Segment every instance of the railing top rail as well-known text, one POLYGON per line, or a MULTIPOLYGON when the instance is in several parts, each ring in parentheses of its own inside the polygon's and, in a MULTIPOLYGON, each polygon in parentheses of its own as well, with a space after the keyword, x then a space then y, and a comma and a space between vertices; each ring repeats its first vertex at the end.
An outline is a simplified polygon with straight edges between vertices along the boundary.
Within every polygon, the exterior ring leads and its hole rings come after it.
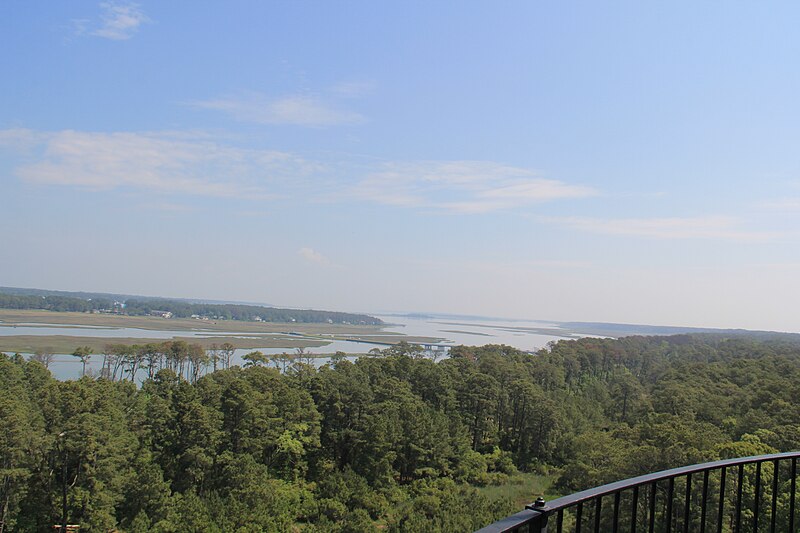
POLYGON ((524 510, 480 529, 477 533, 500 533, 514 531, 521 527, 532 523, 538 519, 542 520, 560 510, 577 504, 637 487, 672 478, 735 466, 760 463, 787 459, 800 458, 800 451, 789 452, 720 460, 716 461, 671 469, 644 475, 615 482, 558 498, 546 503, 542 500, 534 507, 533 503, 524 510))
POLYGON ((733 466, 750 464, 792 458, 800 458, 800 451, 790 452, 721 460, 671 469, 627 479, 582 491, 547 502, 546 511, 550 512, 573 505, 624 490, 666 479, 733 466))
POLYGON ((514 530, 528 523, 543 513, 530 509, 526 509, 522 511, 491 524, 477 531, 476 533, 503 533, 514 530))

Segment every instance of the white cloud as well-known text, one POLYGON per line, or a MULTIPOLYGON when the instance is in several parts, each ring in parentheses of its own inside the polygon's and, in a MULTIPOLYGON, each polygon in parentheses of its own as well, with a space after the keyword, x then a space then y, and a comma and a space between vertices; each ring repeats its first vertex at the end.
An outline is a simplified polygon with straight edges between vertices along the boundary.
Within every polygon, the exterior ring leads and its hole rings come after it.
POLYGON ((370 173, 353 188, 352 194, 359 198, 383 204, 441 210, 462 214, 481 213, 513 208, 561 199, 590 197, 598 194, 594 189, 539 177, 531 170, 484 161, 450 161, 442 162, 394 163, 384 164, 382 169, 370 173))
POLYGON ((362 97, 372 92, 375 86, 373 82, 365 81, 351 81, 347 82, 342 82, 335 85, 330 89, 330 92, 342 98, 357 98, 362 97))
POLYGON ((76 19, 72 21, 76 35, 82 35, 86 34, 114 40, 128 40, 138 31, 140 26, 150 20, 141 10, 138 4, 126 2, 103 2, 98 5, 102 10, 99 23, 84 19, 76 19))
POLYGON ((42 141, 42 135, 32 130, 23 128, 10 128, 12 129, 0 130, 0 147, 5 146, 15 150, 25 152, 31 150, 42 141))
POLYGON ((482 195, 487 198, 506 199, 522 199, 534 201, 547 201, 562 198, 570 198, 587 196, 593 193, 590 189, 580 186, 568 185, 554 180, 538 179, 532 179, 525 182, 500 187, 485 191, 482 195))
POLYGON ((783 198, 783 199, 760 203, 760 207, 771 211, 788 212, 795 212, 800 211, 800 198, 794 197, 783 198))
POLYGON ((770 240, 778 235, 772 233, 742 230, 738 228, 737 219, 726 216, 703 216, 699 217, 641 218, 604 219, 579 217, 546 217, 541 220, 568 226, 579 230, 601 234, 635 236, 663 239, 711 239, 752 242, 770 240))
POLYGON ((94 190, 141 190, 173 194, 260 199, 291 197, 308 201, 369 202, 411 208, 470 214, 517 208, 560 199, 581 198, 597 194, 593 189, 538 177, 530 170, 487 162, 465 161, 403 163, 360 163, 353 160, 314 162, 289 153, 224 144, 203 133, 173 131, 151 132, 85 132, 69 130, 46 132, 23 129, 0 130, 0 146, 8 148, 20 156, 14 173, 28 183, 79 187, 94 190))
MULTIPOLYGON (((513 272, 517 275, 537 270, 555 270, 562 271, 566 269, 580 269, 591 268, 596 265, 590 261, 576 260, 551 259, 541 258, 543 259, 519 260, 502 260, 494 261, 458 260, 458 268, 466 270, 477 271, 500 276, 513 272)), ((453 261, 415 257, 408 259, 408 263, 417 267, 429 268, 450 269, 454 268, 453 261)))
POLYGON ((271 98, 259 93, 250 93, 241 96, 192 102, 188 104, 201 108, 225 112, 240 121, 267 124, 282 124, 312 127, 321 127, 361 123, 365 121, 364 117, 357 113, 336 108, 318 97, 302 95, 287 96, 279 98, 271 98))
POLYGON ((320 253, 308 247, 303 247, 297 253, 304 259, 309 262, 327 266, 331 264, 330 260, 326 257, 320 253))
POLYGON ((225 197, 267 198, 283 191, 286 184, 320 168, 293 155, 276 151, 246 149, 219 144, 200 134, 173 132, 129 132, 103 133, 66 130, 58 132, 36 132, 29 130, 0 130, 0 144, 14 148, 21 142, 26 145, 25 162, 16 167, 15 172, 23 180, 32 183, 81 187, 96 190, 127 188, 169 193, 225 197))
POLYGON ((138 208, 167 213, 186 213, 196 210, 193 206, 178 203, 164 202, 149 202, 138 205, 138 208))

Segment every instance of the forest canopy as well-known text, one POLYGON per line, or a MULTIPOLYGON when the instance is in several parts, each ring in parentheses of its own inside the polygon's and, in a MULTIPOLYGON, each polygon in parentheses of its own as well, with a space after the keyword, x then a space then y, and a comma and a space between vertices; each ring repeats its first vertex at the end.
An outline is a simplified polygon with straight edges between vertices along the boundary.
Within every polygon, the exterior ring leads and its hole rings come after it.
POLYGON ((560 341, 532 356, 506 346, 456 347, 448 359, 435 363, 408 345, 353 362, 339 358, 319 369, 296 359, 281 373, 278 361, 252 354, 245 368, 223 366, 203 376, 180 370, 176 359, 157 368, 139 387, 124 373, 64 382, 53 379, 43 364, 15 355, 0 355, 0 508, 8 531, 40 531, 66 520, 88 530, 153 531, 392 531, 427 532, 473 530, 519 509, 509 499, 491 496, 481 488, 503 484, 519 472, 538 472, 552 477, 554 492, 565 493, 648 472, 720 458, 792 450, 800 447, 800 346, 793 343, 697 335, 560 341))

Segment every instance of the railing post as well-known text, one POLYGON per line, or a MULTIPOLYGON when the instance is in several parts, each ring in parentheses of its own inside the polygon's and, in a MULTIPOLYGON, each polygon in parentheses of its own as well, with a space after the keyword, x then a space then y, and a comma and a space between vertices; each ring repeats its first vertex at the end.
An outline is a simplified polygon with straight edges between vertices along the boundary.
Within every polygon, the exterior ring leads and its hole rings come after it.
POLYGON ((532 523, 530 533, 547 533, 547 526, 549 515, 545 499, 542 497, 538 497, 532 506, 533 510, 540 511, 539 519, 534 523, 532 523))
POLYGON ((794 522, 796 494, 797 462, 796 458, 794 456, 791 460, 791 478, 790 491, 789 518, 789 529, 791 532, 794 528, 794 522))

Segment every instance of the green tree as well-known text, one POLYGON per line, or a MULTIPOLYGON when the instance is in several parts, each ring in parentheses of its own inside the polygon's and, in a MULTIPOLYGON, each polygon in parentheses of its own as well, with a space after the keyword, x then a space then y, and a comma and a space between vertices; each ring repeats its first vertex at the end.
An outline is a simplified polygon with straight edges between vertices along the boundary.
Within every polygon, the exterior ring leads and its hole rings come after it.
POLYGON ((20 506, 30 489, 30 484, 37 466, 36 459, 45 444, 43 417, 36 403, 31 397, 31 390, 24 369, 24 362, 20 359, 11 359, 4 354, 0 354, 0 531, 14 531, 20 519, 20 506))
POLYGON ((86 346, 80 346, 71 354, 75 357, 79 359, 82 364, 81 376, 85 376, 86 365, 90 359, 93 351, 90 347, 86 346))
POLYGON ((269 364, 270 358, 263 353, 259 351, 253 351, 244 355, 242 358, 245 362, 245 367, 265 365, 269 364))

